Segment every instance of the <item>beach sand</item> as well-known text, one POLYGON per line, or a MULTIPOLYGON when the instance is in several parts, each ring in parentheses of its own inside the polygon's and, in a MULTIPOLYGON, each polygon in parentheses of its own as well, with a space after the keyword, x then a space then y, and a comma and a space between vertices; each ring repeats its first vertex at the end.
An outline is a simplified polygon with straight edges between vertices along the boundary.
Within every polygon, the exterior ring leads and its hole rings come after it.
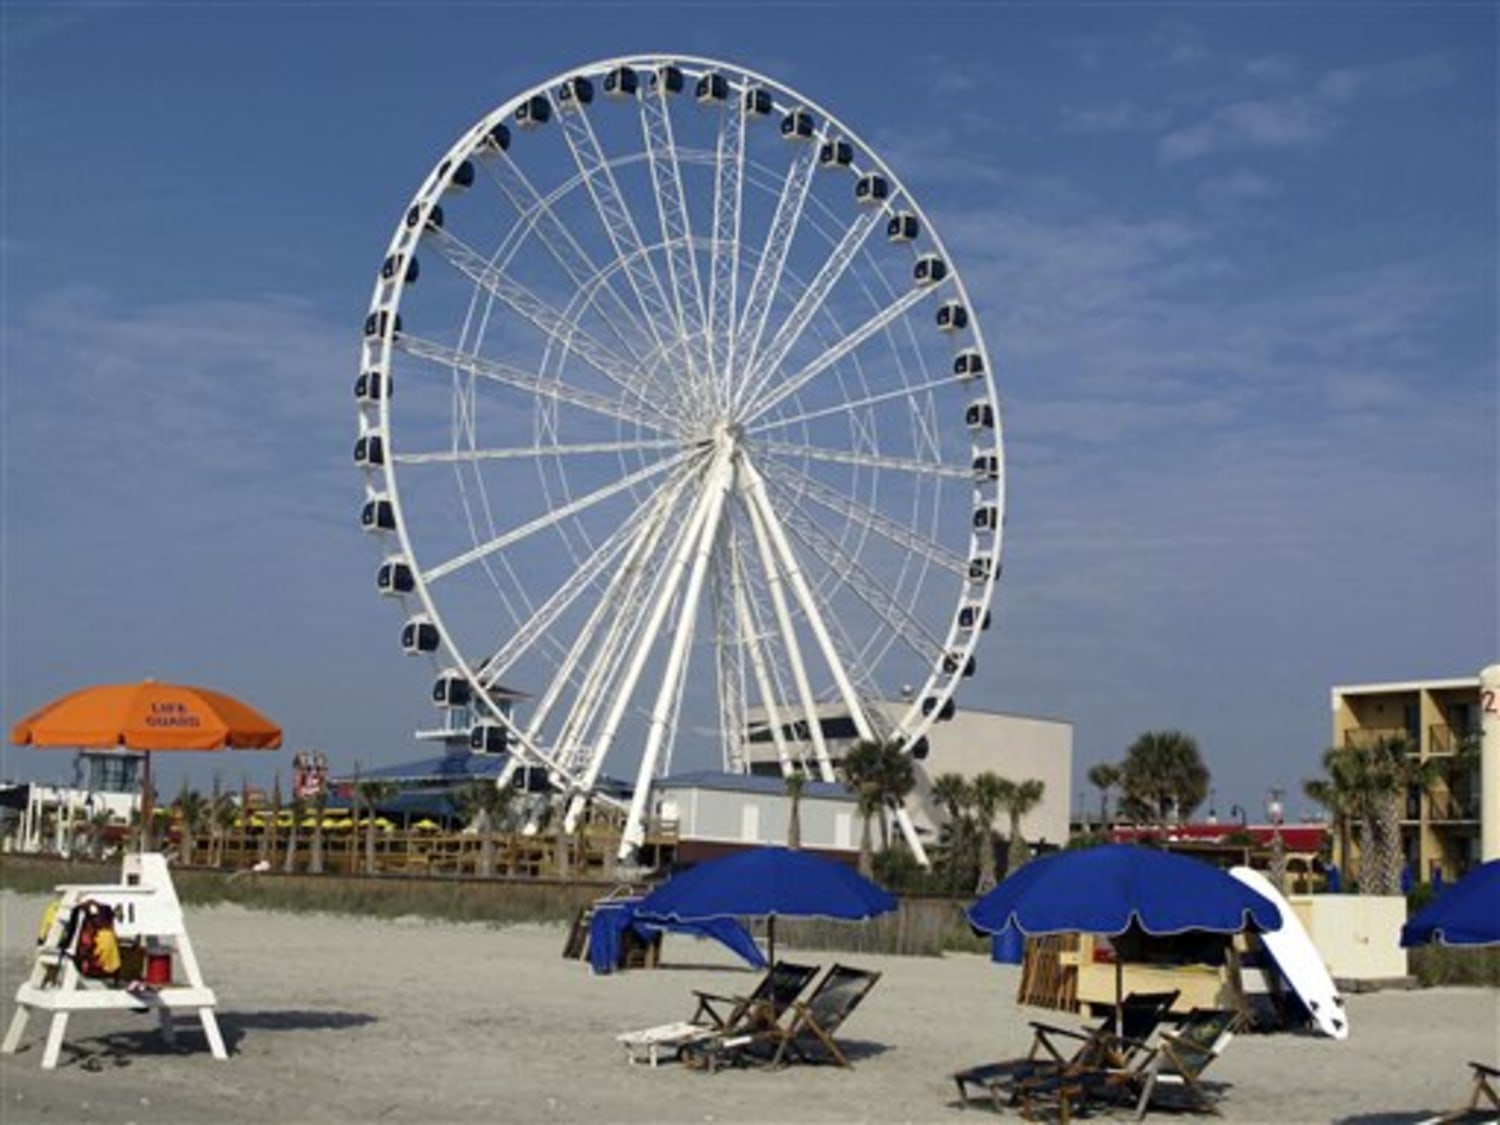
MULTIPOLYGON (((197 1021, 184 1026, 171 1050, 160 1041, 152 1015, 75 1013, 57 1070, 39 1069, 47 1016, 33 1016, 20 1053, 0 1057, 0 1122, 400 1122, 975 1122, 991 1118, 988 1108, 960 1109, 950 1074, 965 1066, 1026 1051, 1031 1018, 1067 1023, 1077 1017, 1020 1007, 1014 1001, 1018 970, 973 955, 915 958, 850 955, 845 960, 884 974, 840 1035, 856 1066, 701 1072, 668 1062, 657 1068, 628 1064, 614 1036, 621 1031, 688 1018, 693 988, 743 993, 759 976, 714 943, 668 934, 661 968, 594 977, 585 963, 561 958, 565 930, 555 925, 507 927, 258 912, 225 906, 188 909, 188 926, 208 983, 216 990, 229 1061, 212 1060, 197 1021)), ((1410 1122, 1458 1103, 1468 1088, 1467 1059, 1500 1059, 1500 991, 1445 988, 1349 996, 1351 1039, 1342 1043, 1304 1035, 1240 1035, 1206 1076, 1222 1086, 1222 1117, 1232 1122, 1410 1122)), ((43 897, 2 892, 4 1021, 10 1022, 16 985, 28 970, 43 897)), ((787 949, 781 956, 827 965, 839 956, 787 949)))

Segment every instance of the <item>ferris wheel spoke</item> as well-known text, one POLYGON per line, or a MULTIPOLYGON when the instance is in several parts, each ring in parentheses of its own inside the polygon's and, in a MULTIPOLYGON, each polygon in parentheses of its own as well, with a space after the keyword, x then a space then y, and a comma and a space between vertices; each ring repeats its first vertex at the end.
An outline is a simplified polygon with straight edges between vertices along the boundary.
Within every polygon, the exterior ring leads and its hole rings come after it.
POLYGON ((696 388, 708 384, 707 374, 711 366, 711 357, 706 355, 706 343, 700 335, 705 319, 704 303, 682 175, 665 88, 638 98, 666 254, 679 338, 690 365, 691 385, 696 388))
POLYGON ((456 370, 536 396, 540 399, 572 405, 598 415, 636 424, 661 433, 667 428, 667 421, 656 414, 617 400, 554 380, 433 341, 403 333, 396 341, 396 347, 404 353, 447 369, 456 370))
POLYGON ((883 216, 879 210, 869 209, 862 212, 846 231, 788 315, 762 355, 757 356, 744 381, 748 389, 742 396, 742 401, 753 401, 762 390, 767 380, 772 379, 784 358, 801 337, 825 302, 831 290, 844 275, 868 237, 883 216))
POLYGON ((681 441, 672 439, 580 443, 496 449, 463 449, 422 453, 397 453, 391 458, 395 463, 408 465, 429 464, 446 464, 513 459, 528 459, 653 451, 682 447, 681 441))
POLYGON ((636 375, 640 369, 594 339, 580 327, 577 321, 543 301, 450 233, 440 230, 431 235, 443 257, 460 272, 538 328, 551 340, 573 354, 649 408, 660 409, 662 405, 654 401, 636 375))
POLYGON ((605 570, 622 553, 627 554, 624 566, 613 575, 594 611, 594 615, 578 636, 581 641, 591 637, 593 624, 618 591, 618 585, 629 577, 642 550, 648 543, 661 508, 673 490, 669 489, 654 494, 603 540, 590 556, 580 562, 565 582, 525 621, 517 624, 506 643, 481 666, 478 676, 487 684, 494 684, 509 671, 514 662, 527 652, 589 588, 598 585, 605 570))
MULTIPOLYGON (((551 199, 541 194, 507 152, 501 152, 496 160, 485 162, 491 179, 519 213, 522 228, 534 229, 549 252, 579 291, 587 290, 602 273, 568 227, 558 216, 551 199)), ((599 286, 600 297, 607 297, 615 315, 607 315, 600 308, 601 316, 633 360, 640 362, 646 353, 641 347, 647 334, 637 314, 610 283, 599 286)))
MULTIPOLYGON (((606 671, 631 622, 640 620, 633 609, 641 600, 640 591, 650 584, 651 570, 646 564, 656 551, 669 526, 671 513, 690 476, 678 473, 678 479, 669 482, 648 502, 646 520, 633 531, 625 559, 610 579, 604 591, 564 657, 535 710, 531 730, 538 734, 547 725, 565 690, 573 686, 577 699, 559 733, 558 744, 571 748, 582 746, 582 733, 592 725, 593 716, 603 698, 602 685, 608 681, 606 671)), ((570 755, 578 769, 584 769, 585 762, 570 755)))
POLYGON ((747 405, 743 415, 747 420, 759 418, 789 396, 793 395, 818 375, 851 353, 892 324, 914 306, 927 298, 944 283, 940 281, 937 285, 913 288, 866 321, 763 397, 747 405))
POLYGON ((891 401, 912 398, 916 395, 951 386, 953 378, 947 377, 895 389, 795 415, 764 420, 746 428, 746 434, 755 435, 772 430, 797 425, 825 417, 859 411, 891 401))
POLYGON ((489 541, 422 572, 422 581, 429 584, 575 516, 627 490, 638 486, 697 454, 696 450, 688 449, 646 467, 560 507, 489 541))
POLYGON ((933 563, 958 576, 967 575, 967 563, 961 556, 924 535, 919 534, 888 516, 859 502, 789 466, 770 461, 764 468, 794 495, 808 497, 827 510, 877 533, 893 544, 918 553, 933 563))
POLYGON ((794 459, 805 458, 823 462, 849 464, 871 468, 914 473, 930 477, 972 480, 972 469, 916 459, 894 457, 886 455, 839 450, 793 443, 764 441, 755 442, 755 448, 768 454, 794 459))
POLYGON ((901 602, 886 593, 884 584, 871 575, 857 557, 819 527, 817 521, 804 514, 792 498, 778 486, 771 490, 786 499, 780 508, 788 528, 815 556, 837 561, 835 570, 853 594, 915 654, 931 667, 938 662, 944 653, 943 640, 936 636, 901 602))
POLYGON ((676 334, 668 331, 674 320, 672 308, 665 294, 653 263, 645 247, 631 211, 624 199, 586 111, 581 107, 560 111, 554 104, 554 110, 562 125, 564 138, 583 179, 601 222, 618 258, 624 265, 629 282, 644 315, 647 328, 658 349, 667 347, 676 334))
POLYGON ((728 371, 732 341, 735 335, 744 170, 744 147, 746 120, 743 110, 743 97, 736 92, 728 101, 720 116, 715 152, 708 336, 720 402, 729 401, 728 371))
POLYGON ((754 370, 757 352, 776 299, 788 252, 800 221, 816 164, 817 144, 803 141, 785 176, 770 227, 752 280, 749 294, 738 324, 730 366, 730 376, 738 386, 754 370))

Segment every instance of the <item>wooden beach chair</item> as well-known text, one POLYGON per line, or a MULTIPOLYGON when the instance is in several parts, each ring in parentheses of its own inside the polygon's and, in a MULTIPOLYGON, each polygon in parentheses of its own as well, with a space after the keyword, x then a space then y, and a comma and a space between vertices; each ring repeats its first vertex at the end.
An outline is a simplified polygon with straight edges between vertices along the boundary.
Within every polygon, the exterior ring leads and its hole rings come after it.
POLYGON ((1202 1074, 1225 1050, 1243 1022, 1243 1014, 1235 1011, 1215 1009, 1194 1009, 1177 1029, 1161 1031, 1154 1049, 1139 1070, 1139 1077, 1130 1083, 1139 1085, 1139 1095, 1136 1105, 1136 1119, 1143 1119, 1159 1093, 1166 1089, 1179 1089, 1191 1107, 1216 1114, 1214 1102, 1201 1082, 1202 1074))
POLYGON ((779 961, 768 969, 756 989, 744 996, 718 994, 694 989, 697 1005, 688 1022, 721 1030, 730 1029, 745 1030, 747 1024, 757 1021, 773 1024, 801 994, 818 974, 819 967, 779 961))
POLYGON ((1075 1113, 1122 1103, 1133 1103, 1137 1121, 1142 1119, 1161 1094, 1170 1089, 1181 1091, 1178 1107, 1215 1113, 1214 1100, 1201 1082, 1201 1074, 1221 1054, 1246 1017, 1238 1011, 1196 1008, 1174 1029, 1161 1029, 1152 1043, 1137 1041, 1116 1045, 1130 1052, 1128 1065, 1119 1066, 1120 1055, 1111 1055, 1094 1064, 1080 1065, 1049 1074, 1023 1078, 1011 1086, 1012 1102, 1025 1118, 1050 1109, 1066 1124, 1075 1113))
POLYGON ((681 1057, 687 1049, 699 1044, 726 1036, 742 1037, 774 1024, 817 975, 819 967, 778 961, 767 970, 755 989, 744 996, 693 990, 697 1003, 689 1019, 622 1033, 615 1038, 625 1049, 628 1062, 657 1066, 663 1057, 681 1057))
POLYGON ((1174 990, 1165 992, 1131 993, 1121 1002, 1118 1029, 1113 1011, 1096 1026, 1072 1029, 1032 1020, 1033 1041, 1026 1056, 976 1065, 953 1074, 961 1105, 966 1106, 975 1095, 989 1098, 997 1111, 1015 1102, 1019 1083, 1057 1076, 1067 1072, 1112 1068, 1122 1070, 1130 1067, 1171 1010, 1181 992, 1174 990))
POLYGON ((683 1057, 711 1071, 730 1062, 752 1062, 774 1068, 793 1062, 828 1062, 846 1068, 852 1065, 835 1037, 848 1018, 879 981, 881 973, 835 964, 829 969, 806 1000, 794 1000, 781 1019, 736 1031, 729 1029, 688 1046, 683 1057))
POLYGON ((1471 1118, 1482 1112, 1500 1111, 1500 1068, 1472 1060, 1469 1064, 1473 1077, 1469 1097, 1465 1103, 1445 1113, 1421 1121, 1416 1125, 1445 1125, 1471 1118))

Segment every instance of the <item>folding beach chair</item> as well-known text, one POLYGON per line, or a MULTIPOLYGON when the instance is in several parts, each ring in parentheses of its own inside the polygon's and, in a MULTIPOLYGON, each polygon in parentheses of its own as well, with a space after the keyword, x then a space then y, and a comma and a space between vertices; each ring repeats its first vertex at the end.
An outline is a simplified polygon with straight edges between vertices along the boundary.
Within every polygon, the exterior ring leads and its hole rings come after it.
POLYGON ((1096 1026, 1072 1029, 1032 1020, 1033 1041, 1029 1052, 1022 1057, 982 1064, 953 1073, 961 1104, 967 1105, 972 1096, 971 1089, 991 1099, 997 1111, 1016 1102, 1018 1084, 1057 1076, 1067 1072, 1105 1068, 1126 1069, 1133 1063, 1169 1012, 1181 992, 1173 991, 1130 994, 1121 1003, 1118 1033, 1113 1011, 1096 1026))
POLYGON ((1443 1125, 1464 1120, 1480 1113, 1482 1109, 1481 1103, 1487 1103, 1486 1113, 1490 1110, 1500 1111, 1500 1069, 1477 1061, 1471 1061, 1469 1065, 1472 1071, 1473 1079, 1469 1097, 1466 1103, 1440 1115, 1421 1121, 1416 1125, 1443 1125))
POLYGON ((1202 1074, 1224 1051, 1243 1022, 1244 1016, 1236 1011, 1212 1009, 1194 1009, 1176 1030, 1161 1032, 1154 1050, 1138 1072, 1139 1095, 1136 1105, 1136 1119, 1143 1119, 1158 1093, 1167 1088, 1176 1088, 1182 1092, 1191 1106, 1209 1112, 1217 1112, 1212 1099, 1201 1083, 1202 1074))
POLYGON ((622 1033, 615 1038, 625 1048, 628 1061, 658 1065, 663 1056, 680 1057, 688 1047, 724 1036, 743 1036, 774 1024, 819 972, 818 967, 778 962, 769 968, 754 990, 744 997, 693 990, 697 1003, 689 1019, 622 1033))
POLYGON ((1122 1044, 1133 1049, 1132 1061, 1125 1067, 1116 1066, 1113 1057, 1099 1064, 1078 1066, 1052 1074, 1022 1079, 1012 1087, 1013 1101, 1027 1118, 1043 1109, 1054 1108, 1061 1122, 1068 1122, 1074 1113, 1100 1106, 1132 1101, 1138 1121, 1168 1088, 1183 1093, 1182 1108, 1216 1112, 1214 1102, 1200 1080, 1203 1072, 1223 1051, 1245 1018, 1241 1012, 1212 1009, 1193 1009, 1175 1029, 1162 1029, 1153 1042, 1122 1044))
POLYGON ((738 1030, 728 1029, 684 1047, 683 1060, 711 1071, 730 1063, 751 1062, 775 1068, 793 1061, 830 1062, 846 1068, 852 1065, 834 1035, 880 979, 880 973, 834 964, 805 1000, 794 1000, 780 1020, 738 1030))
POLYGON ((764 1041, 776 1048, 768 1064, 775 1067, 793 1060, 809 1062, 828 1061, 844 1068, 852 1065, 833 1036, 879 981, 881 973, 834 964, 807 999, 794 1001, 784 1023, 774 1024, 761 1035, 764 1041))
POLYGON ((744 1030, 754 1022, 774 1023, 807 987, 819 971, 819 966, 808 966, 781 961, 771 966, 755 989, 746 996, 726 995, 694 990, 697 1006, 688 1022, 721 1030, 744 1030))

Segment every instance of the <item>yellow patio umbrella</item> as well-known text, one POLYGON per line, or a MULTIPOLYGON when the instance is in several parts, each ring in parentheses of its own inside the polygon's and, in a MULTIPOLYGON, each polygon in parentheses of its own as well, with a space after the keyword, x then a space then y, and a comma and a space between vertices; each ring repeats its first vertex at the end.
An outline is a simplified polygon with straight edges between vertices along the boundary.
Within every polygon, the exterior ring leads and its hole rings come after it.
POLYGON ((424 818, 412 824, 412 829, 416 831, 434 831, 438 829, 440 825, 428 818, 424 818))

